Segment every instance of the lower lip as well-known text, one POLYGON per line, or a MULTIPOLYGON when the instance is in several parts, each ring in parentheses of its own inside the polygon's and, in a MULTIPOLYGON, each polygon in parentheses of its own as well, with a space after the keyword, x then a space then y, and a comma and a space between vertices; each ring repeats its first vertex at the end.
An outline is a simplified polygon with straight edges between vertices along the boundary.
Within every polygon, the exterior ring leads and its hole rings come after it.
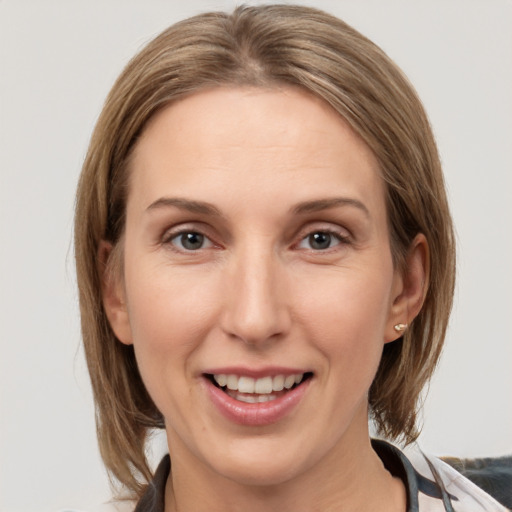
POLYGON ((299 403, 303 397, 309 385, 311 378, 302 383, 282 396, 273 400, 261 403, 247 403, 239 401, 233 398, 216 386, 207 378, 205 378, 206 389, 212 402, 224 417, 237 424, 247 426, 263 426, 272 424, 277 422, 288 416, 299 403))

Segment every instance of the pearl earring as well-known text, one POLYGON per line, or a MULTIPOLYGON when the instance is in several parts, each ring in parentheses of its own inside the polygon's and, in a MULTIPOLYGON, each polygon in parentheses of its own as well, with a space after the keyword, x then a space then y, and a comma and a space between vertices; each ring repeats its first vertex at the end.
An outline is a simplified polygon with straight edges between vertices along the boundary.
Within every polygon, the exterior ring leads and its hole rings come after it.
POLYGON ((400 333, 406 330, 408 326, 409 325, 405 323, 399 323, 395 325, 394 326, 395 331, 396 331, 400 333))

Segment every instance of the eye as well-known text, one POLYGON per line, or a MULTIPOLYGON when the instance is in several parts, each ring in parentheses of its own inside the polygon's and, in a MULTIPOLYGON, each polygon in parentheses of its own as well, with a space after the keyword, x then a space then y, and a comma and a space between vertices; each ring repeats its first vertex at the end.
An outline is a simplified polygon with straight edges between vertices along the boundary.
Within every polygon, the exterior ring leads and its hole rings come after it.
POLYGON ((188 231, 184 232, 181 232, 169 238, 165 243, 171 244, 179 250, 187 252, 190 251, 199 251, 197 250, 208 248, 213 246, 213 243, 204 235, 200 233, 192 231, 188 231))
POLYGON ((345 237, 333 232, 325 231, 316 231, 311 233, 301 240, 298 247, 304 249, 311 249, 315 251, 320 251, 329 249, 335 247, 341 243, 345 242, 345 237))

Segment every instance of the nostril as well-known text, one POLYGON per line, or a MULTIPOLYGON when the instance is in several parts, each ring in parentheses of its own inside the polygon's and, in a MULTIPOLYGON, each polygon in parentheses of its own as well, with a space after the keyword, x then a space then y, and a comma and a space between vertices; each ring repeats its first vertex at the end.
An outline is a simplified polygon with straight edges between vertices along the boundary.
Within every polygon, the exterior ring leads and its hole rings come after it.
POLYGON ((259 345, 268 342, 276 342, 289 332, 291 320, 286 300, 283 295, 279 278, 271 267, 275 262, 269 262, 267 256, 261 253, 257 256, 260 251, 256 250, 248 256, 232 278, 230 287, 225 290, 225 299, 221 323, 222 328, 231 338, 240 340, 250 345, 259 345))

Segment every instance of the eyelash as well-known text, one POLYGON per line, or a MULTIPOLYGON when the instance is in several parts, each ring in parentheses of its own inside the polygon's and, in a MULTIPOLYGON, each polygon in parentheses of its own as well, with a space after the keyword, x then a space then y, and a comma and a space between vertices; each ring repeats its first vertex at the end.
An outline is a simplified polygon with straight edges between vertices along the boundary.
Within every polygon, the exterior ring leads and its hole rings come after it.
POLYGON ((347 235, 343 235, 338 232, 334 230, 328 229, 317 229, 309 232, 304 236, 300 240, 299 244, 296 245, 300 247, 300 245, 309 239, 309 242, 312 242, 311 237, 318 235, 327 235, 330 243, 333 239, 337 242, 334 246, 330 246, 326 248, 322 249, 316 249, 312 247, 304 248, 305 249, 317 253, 331 251, 329 250, 334 249, 340 245, 351 243, 347 235))
MULTIPOLYGON (((215 247, 219 247, 209 237, 199 230, 191 229, 183 229, 173 232, 167 232, 162 241, 162 245, 168 246, 173 250, 179 253, 184 253, 188 254, 215 247), (188 249, 183 246, 183 237, 187 235, 192 235, 201 237, 202 241, 206 242, 207 246, 202 245, 196 249, 188 249), (177 247, 173 240, 180 239, 181 247, 177 247)), ((302 247, 302 249, 316 253, 325 253, 341 245, 346 245, 350 243, 350 237, 331 229, 314 229, 303 234, 298 242, 291 247, 299 247, 312 236, 319 235, 327 235, 329 242, 329 247, 322 249, 317 249, 310 247, 302 247), (338 243, 331 247, 332 238, 338 243)))
POLYGON ((184 253, 189 253, 198 252, 199 250, 215 246, 208 236, 198 230, 190 229, 183 229, 176 232, 166 233, 162 242, 162 244, 168 246, 173 250, 177 252, 184 253), (202 237, 203 241, 207 242, 208 246, 206 247, 202 246, 196 250, 192 249, 188 249, 183 246, 183 237, 187 235, 193 235, 197 236, 202 237), (177 239, 181 239, 181 248, 176 246, 173 241, 177 239))

